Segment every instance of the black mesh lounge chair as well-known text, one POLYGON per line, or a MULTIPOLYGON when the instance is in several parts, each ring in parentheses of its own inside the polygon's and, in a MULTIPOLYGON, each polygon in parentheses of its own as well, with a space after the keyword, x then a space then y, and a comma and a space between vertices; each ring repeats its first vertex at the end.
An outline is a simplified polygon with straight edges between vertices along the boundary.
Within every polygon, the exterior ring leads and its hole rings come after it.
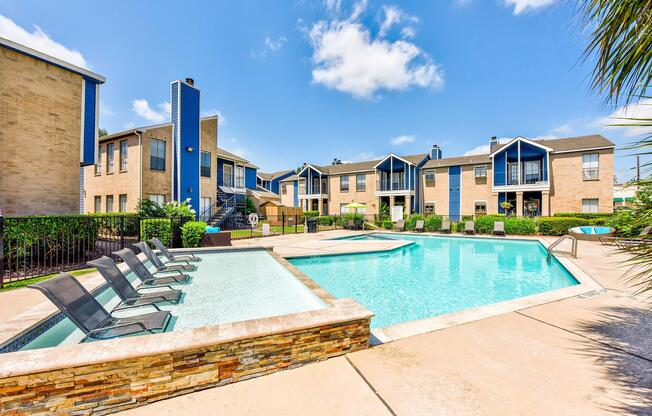
POLYGON ((85 335, 81 342, 85 342, 88 338, 99 339, 107 339, 144 332, 152 333, 165 330, 171 316, 169 311, 157 311, 129 317, 114 317, 73 277, 67 273, 63 273, 58 276, 29 286, 28 287, 41 291, 46 297, 56 305, 58 309, 68 317, 85 335))
POLYGON ((626 248, 640 244, 646 241, 650 241, 649 238, 652 233, 652 226, 645 226, 642 230, 637 237, 609 237, 607 236, 603 237, 599 237, 599 241, 604 245, 614 245, 620 248, 626 248))
POLYGON ((450 234, 451 232, 451 224, 450 220, 443 220, 442 223, 441 227, 439 231, 442 233, 446 233, 450 234))
POLYGON ((156 246, 157 249, 171 262, 179 262, 190 261, 195 262, 200 261, 202 259, 192 254, 186 255, 175 255, 169 251, 159 239, 155 237, 150 240, 149 241, 156 246))
POLYGON ((164 263, 153 251, 145 242, 140 242, 135 244, 145 255, 152 264, 157 270, 157 271, 162 273, 167 272, 195 271, 197 267, 186 262, 188 264, 175 264, 169 265, 164 263))
POLYGON ((178 275, 170 275, 159 277, 154 277, 152 274, 131 249, 127 248, 113 253, 125 262, 128 266, 141 281, 145 285, 161 285, 177 283, 189 283, 190 279, 189 276, 181 273, 178 275))
POLYGON ((424 220, 417 220, 415 226, 415 231, 419 232, 423 232, 424 230, 424 220))
POLYGON ((122 300, 122 301, 114 310, 123 309, 127 307, 146 306, 151 306, 158 310, 160 310, 155 303, 162 302, 178 303, 182 294, 181 290, 176 290, 168 286, 168 290, 140 293, 136 290, 111 258, 104 256, 99 259, 87 262, 87 264, 97 269, 100 273, 122 300))
POLYGON ((464 233, 467 234, 475 234, 475 226, 473 221, 466 221, 465 224, 464 233))
POLYGON ((493 225, 493 230, 492 234, 494 235, 498 235, 505 236, 504 222, 502 221, 495 221, 493 225))

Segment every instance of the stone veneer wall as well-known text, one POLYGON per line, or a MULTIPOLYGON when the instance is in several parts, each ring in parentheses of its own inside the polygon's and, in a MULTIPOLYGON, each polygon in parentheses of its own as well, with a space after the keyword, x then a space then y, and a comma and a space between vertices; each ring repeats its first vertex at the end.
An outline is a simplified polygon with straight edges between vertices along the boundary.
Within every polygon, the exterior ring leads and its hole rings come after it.
MULTIPOLYGON (((74 346, 78 348, 90 347, 95 348, 107 343, 104 348, 117 349, 126 341, 131 348, 141 347, 138 355, 113 361, 109 360, 61 368, 54 367, 43 372, 14 370, 0 362, 0 367, 4 367, 0 380, 0 413, 16 415, 39 413, 58 414, 104 414, 139 406, 158 400, 207 388, 236 382, 367 348, 369 344, 371 313, 361 313, 354 320, 319 325, 287 332, 275 332, 267 331, 266 335, 236 338, 223 342, 216 340, 226 326, 220 325, 196 329, 192 333, 192 338, 215 339, 216 343, 194 348, 184 348, 150 354, 144 352, 156 337, 176 335, 172 333, 122 339, 111 345, 112 341, 74 346)), ((248 333, 263 332, 250 328, 268 320, 282 320, 284 316, 244 322, 248 333)), ((308 316, 314 312, 290 315, 292 322, 301 322, 300 315, 308 316)), ((17 353, 43 355, 43 350, 17 353)), ((56 348, 50 348, 50 353, 55 354, 56 348)))

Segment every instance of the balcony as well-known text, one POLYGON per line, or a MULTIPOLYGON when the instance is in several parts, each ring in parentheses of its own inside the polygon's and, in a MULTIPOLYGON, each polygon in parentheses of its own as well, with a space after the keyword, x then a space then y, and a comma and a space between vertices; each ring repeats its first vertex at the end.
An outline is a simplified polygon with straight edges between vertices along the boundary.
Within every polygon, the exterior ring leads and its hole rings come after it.
POLYGON ((534 169, 530 166, 524 166, 528 162, 524 162, 519 174, 516 164, 510 164, 506 177, 504 173, 495 172, 494 177, 494 184, 492 188, 493 192, 512 191, 530 191, 549 190, 550 184, 547 178, 547 172, 545 168, 534 169))
POLYGON ((235 176, 231 174, 224 173, 222 177, 222 183, 218 185, 228 188, 231 188, 236 191, 245 190, 245 181, 244 177, 240 176, 235 176))
POLYGON ((313 183, 313 187, 308 187, 308 194, 306 191, 306 186, 299 186, 298 191, 298 197, 305 199, 311 199, 328 198, 328 189, 327 182, 321 183, 321 187, 319 183, 313 183))
POLYGON ((397 180, 392 181, 380 179, 377 183, 375 195, 377 196, 402 195, 414 195, 414 190, 410 183, 406 183, 404 179, 400 178, 397 180))

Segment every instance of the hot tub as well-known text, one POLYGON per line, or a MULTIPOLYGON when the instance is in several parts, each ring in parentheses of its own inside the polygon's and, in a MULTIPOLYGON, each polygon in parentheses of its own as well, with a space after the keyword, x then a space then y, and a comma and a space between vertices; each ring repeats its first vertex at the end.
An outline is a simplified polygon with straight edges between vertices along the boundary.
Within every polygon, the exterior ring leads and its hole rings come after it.
POLYGON ((580 240, 595 241, 599 241, 599 237, 610 237, 615 235, 615 231, 613 228, 602 226, 581 226, 569 229, 569 234, 580 240))

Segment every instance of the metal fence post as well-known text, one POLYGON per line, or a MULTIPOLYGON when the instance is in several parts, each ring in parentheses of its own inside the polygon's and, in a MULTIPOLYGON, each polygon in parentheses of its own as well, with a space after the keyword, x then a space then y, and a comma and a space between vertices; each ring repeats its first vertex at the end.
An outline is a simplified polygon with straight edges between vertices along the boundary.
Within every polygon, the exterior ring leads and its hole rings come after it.
POLYGON ((285 214, 286 213, 282 212, 282 235, 286 234, 285 233, 285 214))
POLYGON ((0 288, 2 288, 4 284, 4 218, 1 208, 0 210, 0 288))
POLYGON ((125 216, 121 214, 120 219, 120 249, 124 249, 125 247, 125 216))
POLYGON ((298 232, 298 214, 295 214, 295 234, 299 233, 298 232))

